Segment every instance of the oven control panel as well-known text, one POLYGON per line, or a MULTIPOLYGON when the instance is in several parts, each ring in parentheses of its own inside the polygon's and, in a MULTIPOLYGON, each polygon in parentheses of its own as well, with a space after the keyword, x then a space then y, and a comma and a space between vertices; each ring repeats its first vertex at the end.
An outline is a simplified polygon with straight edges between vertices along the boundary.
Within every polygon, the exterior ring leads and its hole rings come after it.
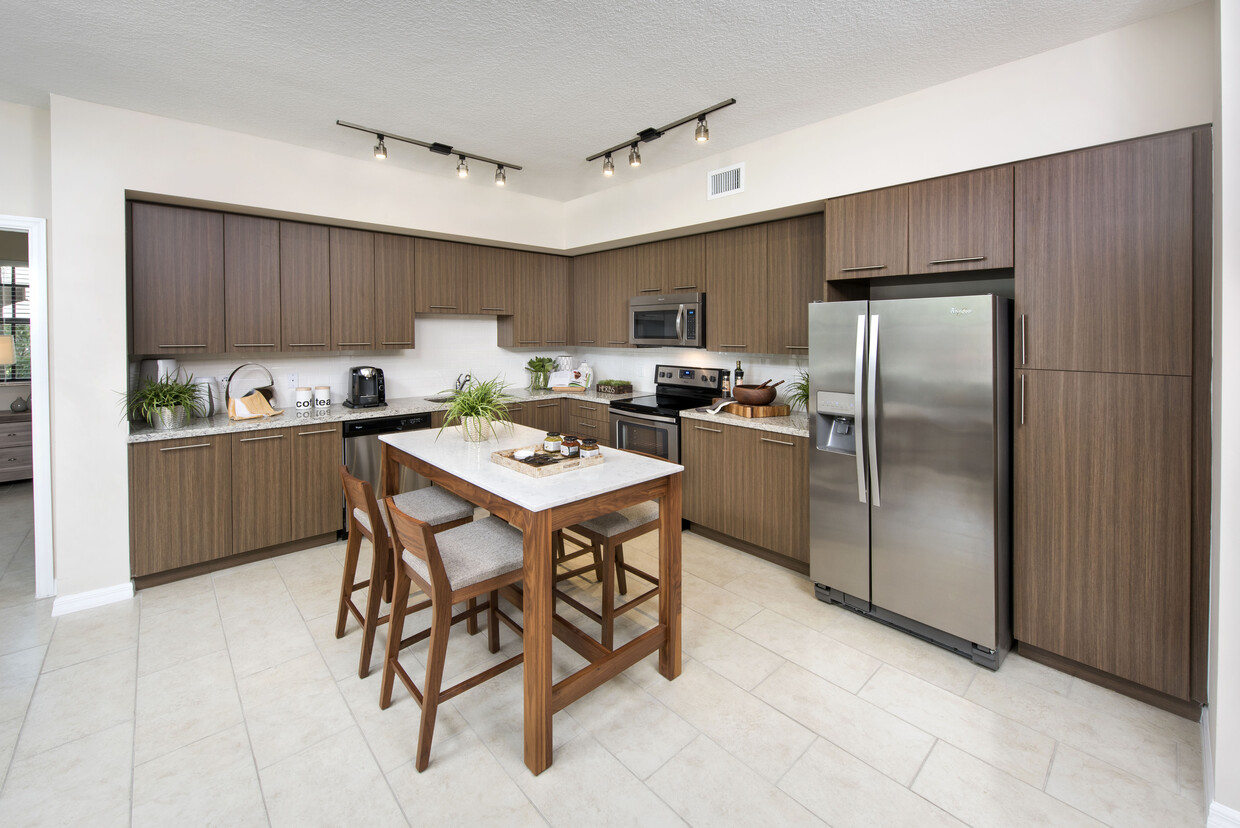
POLYGON ((723 373, 721 369, 688 367, 669 365, 657 365, 655 381, 658 386, 676 386, 696 389, 704 391, 718 391, 721 386, 721 377, 723 373))

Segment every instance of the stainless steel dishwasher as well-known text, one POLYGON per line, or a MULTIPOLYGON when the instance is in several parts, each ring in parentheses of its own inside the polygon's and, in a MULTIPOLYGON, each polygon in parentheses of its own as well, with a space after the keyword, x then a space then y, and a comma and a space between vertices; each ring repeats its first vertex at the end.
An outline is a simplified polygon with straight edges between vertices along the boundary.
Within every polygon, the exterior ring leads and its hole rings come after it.
MULTIPOLYGON (((431 428, 431 413, 422 413, 400 416, 366 418, 343 422, 344 463, 350 473, 363 480, 369 481, 378 499, 380 493, 379 483, 381 471, 381 435, 406 431, 431 428)), ((428 480, 407 468, 402 468, 399 492, 422 488, 430 485, 428 480)))

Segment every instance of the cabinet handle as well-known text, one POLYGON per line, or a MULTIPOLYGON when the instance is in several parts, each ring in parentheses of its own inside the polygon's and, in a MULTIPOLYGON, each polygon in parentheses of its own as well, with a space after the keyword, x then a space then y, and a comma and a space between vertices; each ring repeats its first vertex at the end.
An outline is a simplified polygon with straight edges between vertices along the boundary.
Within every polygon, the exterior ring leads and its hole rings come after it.
POLYGON ((583 340, 579 340, 580 345, 581 344, 595 344, 595 340, 583 340))
POLYGON ((715 429, 696 425, 693 427, 697 430, 705 431, 713 433, 722 433, 721 429, 715 429))
POLYGON ((938 260, 932 260, 927 263, 931 265, 980 261, 985 260, 986 256, 973 256, 969 257, 964 257, 950 258, 938 260))
POLYGON ((234 343, 232 347, 276 347, 275 343, 234 343))
POLYGON ((204 344, 159 344, 158 348, 205 348, 209 346, 204 344))
POLYGON ((742 348, 747 349, 749 346, 746 344, 732 344, 720 343, 720 348, 742 348))
POLYGON ((557 403, 543 403, 536 406, 538 408, 557 407, 560 405, 557 403))
POLYGON ((481 310, 484 311, 501 311, 501 312, 505 310, 505 308, 499 307, 482 307, 481 310))
POLYGON ((319 430, 308 432, 301 432, 297 433, 297 436, 304 436, 322 434, 330 434, 335 433, 335 429, 325 429, 323 430, 319 430))
POLYGON ((672 290, 683 290, 694 289, 698 287, 695 283, 690 285, 685 285, 673 286, 672 290))
POLYGON ((763 442, 771 443, 791 447, 795 445, 794 443, 790 442, 786 442, 778 440, 763 437, 759 439, 763 442))
POLYGON ((337 347, 357 347, 368 346, 372 344, 369 342, 340 342, 337 347))
POLYGON ((10 433, 5 436, 9 437, 15 437, 18 435, 15 433, 10 433))
POLYGON ((1023 427, 1025 423, 1025 375, 1021 374, 1021 393, 1020 416, 1020 423, 1023 427))
POLYGON ((287 347, 326 347, 326 343, 289 343, 287 347))
POLYGON ((435 309, 449 309, 454 310, 458 307, 454 305, 453 306, 437 305, 431 305, 429 306, 432 310, 435 309))
POLYGON ((542 341, 538 340, 519 340, 519 344, 538 344, 542 341))
POLYGON ((564 340, 547 340, 545 344, 557 344, 566 345, 568 341, 564 340))
POLYGON ((620 341, 616 341, 612 340, 607 344, 618 345, 622 345, 627 344, 627 340, 620 341))
POLYGON ((414 344, 410 341, 405 341, 391 342, 385 341, 380 344, 387 346, 388 345, 411 345, 414 344))
POLYGON ((238 442, 247 442, 268 440, 275 439, 280 439, 285 435, 279 434, 267 436, 262 437, 242 438, 238 442))
POLYGON ((648 292, 657 292, 661 291, 661 287, 655 287, 651 288, 644 288, 639 291, 643 293, 648 292))
POLYGON ((212 443, 204 443, 200 444, 194 444, 185 446, 160 448, 159 451, 164 452, 175 451, 205 447, 210 447, 212 443))
POLYGON ((795 349, 808 350, 810 346, 790 345, 785 345, 785 348, 790 349, 795 349))
POLYGON ((1026 365, 1026 315, 1021 313, 1021 364, 1026 365))
POLYGON ((589 406, 579 403, 578 411, 593 411, 598 410, 593 406, 589 406))
POLYGON ((593 429, 597 429, 597 425, 583 422, 579 422, 579 427, 584 428, 593 429))

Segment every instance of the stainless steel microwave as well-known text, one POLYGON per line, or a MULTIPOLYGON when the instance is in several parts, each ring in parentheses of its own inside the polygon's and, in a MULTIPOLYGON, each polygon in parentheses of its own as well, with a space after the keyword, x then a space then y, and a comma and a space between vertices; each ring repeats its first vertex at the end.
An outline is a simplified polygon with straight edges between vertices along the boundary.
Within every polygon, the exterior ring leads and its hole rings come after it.
POLYGON ((681 293, 677 294, 639 296, 631 298, 629 306, 629 334, 631 343, 638 346, 663 346, 704 348, 706 344, 704 318, 705 293, 681 293))

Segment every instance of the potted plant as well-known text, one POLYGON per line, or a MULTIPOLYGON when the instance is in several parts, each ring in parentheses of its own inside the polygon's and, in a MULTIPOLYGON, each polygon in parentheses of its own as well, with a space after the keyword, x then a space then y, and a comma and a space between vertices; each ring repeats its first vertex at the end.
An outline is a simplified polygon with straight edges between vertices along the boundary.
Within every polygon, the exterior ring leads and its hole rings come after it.
POLYGON ((533 357, 527 363, 526 369, 531 375, 530 390, 541 390, 547 388, 550 374, 554 369, 555 363, 553 359, 548 357, 533 357))
POLYGON ((793 411, 800 410, 808 410, 809 395, 810 393, 808 372, 804 369, 797 369, 797 379, 790 383, 786 401, 793 411))
POLYGON ((187 375, 183 381, 170 373, 155 380, 145 379, 125 395, 124 403, 125 411, 131 420, 144 419, 153 429, 164 430, 179 428, 185 425, 188 416, 204 416, 205 410, 198 386, 194 384, 192 375, 187 375))
POLYGON ((596 389, 597 393, 614 395, 631 393, 633 389, 631 382, 623 380, 611 379, 597 381, 596 389))
POLYGON ((505 392, 506 385, 498 377, 487 381, 471 379, 463 389, 453 392, 444 392, 451 394, 444 415, 444 423, 439 433, 451 423, 459 420, 463 439, 478 442, 487 440, 494 431, 494 423, 499 422, 512 423, 506 405, 516 399, 505 392))

